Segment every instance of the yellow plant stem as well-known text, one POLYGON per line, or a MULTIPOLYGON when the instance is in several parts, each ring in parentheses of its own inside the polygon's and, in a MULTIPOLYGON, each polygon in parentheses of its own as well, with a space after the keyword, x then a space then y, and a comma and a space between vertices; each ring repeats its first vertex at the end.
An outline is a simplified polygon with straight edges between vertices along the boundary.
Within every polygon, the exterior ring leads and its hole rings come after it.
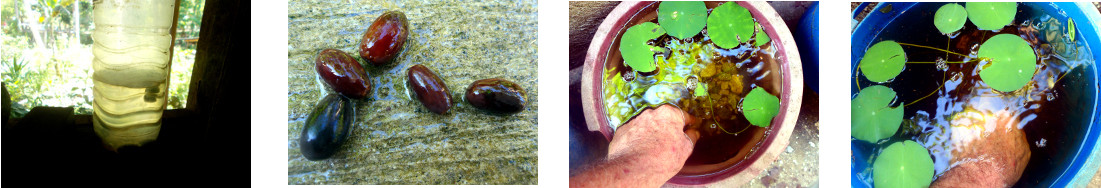
MULTIPOLYGON (((862 89, 859 80, 860 76, 858 75, 854 75, 854 79, 856 80, 856 87, 859 89, 856 91, 861 91, 862 89)), ((859 63, 855 73, 853 74, 860 74, 861 65, 860 67, 859 63)))
POLYGON ((947 72, 944 72, 942 75, 942 80, 940 83, 940 84, 937 89, 922 97, 916 100, 905 105, 904 107, 912 105, 926 98, 931 96, 943 88, 947 72))
POLYGON ((896 41, 898 44, 907 46, 924 48, 941 51, 951 54, 962 56, 966 57, 967 55, 960 54, 955 52, 953 52, 946 50, 932 47, 921 45, 913 44, 898 42, 896 41))

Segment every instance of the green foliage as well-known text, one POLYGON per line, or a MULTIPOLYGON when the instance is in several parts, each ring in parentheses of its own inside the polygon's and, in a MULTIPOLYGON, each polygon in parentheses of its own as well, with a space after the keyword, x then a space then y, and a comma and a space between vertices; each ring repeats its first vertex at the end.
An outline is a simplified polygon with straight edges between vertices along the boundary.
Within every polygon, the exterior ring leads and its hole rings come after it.
POLYGON ((771 125, 771 120, 779 113, 779 100, 777 97, 770 94, 760 87, 756 87, 750 91, 742 101, 741 107, 743 111, 743 114, 750 123, 756 126, 763 127, 767 127, 771 125))
POLYGON ((1036 56, 1030 45, 1026 41, 1020 37, 1012 34, 999 34, 989 39, 981 45, 977 54, 980 59, 989 59, 990 65, 982 69, 979 74, 983 81, 994 89, 1005 92, 1013 91, 1021 88, 1029 82, 1035 74, 1036 66, 1036 56))
POLYGON ((859 63, 860 70, 867 79, 874 82, 884 82, 893 78, 900 74, 903 71, 907 58, 905 53, 899 44, 893 41, 882 41, 875 44, 868 49, 859 63))
POLYGON ((702 83, 702 82, 698 84, 694 91, 694 96, 700 97, 709 95, 708 94, 707 91, 708 90, 707 87, 706 83, 702 83))
POLYGON ((1073 42, 1075 40, 1076 34, 1076 26, 1074 20, 1070 18, 1068 18, 1067 34, 1065 35, 1069 37, 1069 41, 1073 42))
MULTIPOLYGON (((92 59, 90 34, 93 28, 93 10, 92 1, 56 0, 24 0, 22 1, 3 1, 0 5, 0 21, 4 23, 0 56, 2 77, 13 99, 13 117, 19 118, 33 107, 43 106, 74 107, 77 114, 90 114, 92 99, 91 63, 92 59), (29 6, 23 8, 24 2, 29 6)), ((186 45, 178 39, 172 53, 173 57, 168 92, 168 109, 185 108, 195 53, 195 45, 186 45)), ((198 36, 204 0, 180 0, 180 7, 177 38, 192 36, 191 41, 195 41, 198 36)))
POLYGON ((744 42, 748 42, 753 35, 756 23, 748 10, 732 2, 727 2, 713 9, 711 15, 707 18, 708 34, 713 42, 718 46, 722 48, 733 48, 744 42))
POLYGON ((192 48, 182 48, 178 44, 174 51, 174 55, 171 67, 172 71, 169 81, 168 96, 168 109, 181 109, 186 107, 187 101, 189 94, 191 74, 194 66, 194 60, 196 49, 192 48))
POLYGON ((179 14, 177 26, 177 39, 192 39, 198 37, 199 35, 201 23, 201 16, 205 6, 205 0, 180 0, 179 14))
POLYGON ((698 34, 705 26, 705 19, 707 15, 707 10, 705 4, 701 1, 668 1, 661 2, 658 8, 658 23, 667 31, 669 35, 681 39, 685 39, 690 38, 698 34))
POLYGON ((756 32, 755 36, 755 46, 759 47, 764 45, 771 41, 771 40, 767 33, 763 30, 764 28, 763 26, 758 23, 756 26, 758 32, 756 32))
POLYGON ((900 187, 927 187, 931 184, 934 173, 934 166, 928 150, 917 142, 906 140, 901 142, 895 142, 882 151, 873 164, 873 179, 875 187, 885 187, 889 188, 900 187))
POLYGON ((646 22, 631 27, 626 31, 620 42, 620 52, 625 64, 635 70, 641 72, 650 72, 655 70, 656 68, 654 64, 654 51, 659 50, 659 47, 651 46, 647 44, 648 41, 665 34, 665 31, 658 25, 651 22, 646 22))
POLYGON ((1017 4, 1014 2, 966 2, 966 11, 971 22, 977 26, 980 30, 998 30, 1009 24, 1011 24, 1015 16, 1017 9, 1017 4))
POLYGON ((899 106, 892 108, 888 107, 897 95, 892 89, 885 86, 879 85, 869 87, 865 88, 851 101, 851 134, 854 138, 874 143, 880 140, 894 135, 901 125, 904 110, 903 106, 899 106))
POLYGON ((9 0, 5 1, 0 1, 0 18, 0 22, 4 23, 3 32, 7 34, 11 34, 17 32, 19 32, 22 28, 15 24, 19 23, 19 20, 22 16, 22 6, 21 1, 13 0, 9 0))
POLYGON ((945 34, 955 32, 959 30, 963 27, 967 20, 967 12, 964 7, 958 4, 954 3, 950 3, 944 5, 937 10, 934 16, 934 24, 940 32, 945 34))

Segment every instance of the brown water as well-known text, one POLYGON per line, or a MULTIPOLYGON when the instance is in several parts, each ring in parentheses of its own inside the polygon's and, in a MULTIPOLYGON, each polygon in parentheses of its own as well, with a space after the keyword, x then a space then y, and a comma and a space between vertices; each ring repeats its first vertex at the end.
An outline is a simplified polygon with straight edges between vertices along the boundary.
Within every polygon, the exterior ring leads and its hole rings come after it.
MULTIPOLYGON (((722 49, 712 44, 705 31, 688 40, 679 40, 667 35, 652 40, 652 45, 667 48, 670 52, 657 54, 659 67, 657 71, 645 74, 637 74, 624 65, 619 50, 619 37, 614 41, 606 60, 603 84, 603 98, 610 125, 618 127, 646 108, 666 103, 676 105, 702 121, 700 125, 685 128, 699 130, 701 135, 681 174, 702 174, 736 164, 757 149, 761 140, 768 135, 768 129, 751 125, 744 117, 738 105, 743 97, 755 87, 761 87, 773 95, 779 96, 782 82, 778 64, 774 59, 776 50, 772 42, 760 47, 754 47, 752 41, 732 49, 722 49), (703 86, 707 87, 705 96, 694 95, 694 88, 703 86)), ((645 22, 657 22, 656 3, 642 9, 642 14, 634 15, 623 30, 619 31, 620 36, 628 27, 645 22)), ((708 2, 708 9, 716 7, 718 3, 708 2)))

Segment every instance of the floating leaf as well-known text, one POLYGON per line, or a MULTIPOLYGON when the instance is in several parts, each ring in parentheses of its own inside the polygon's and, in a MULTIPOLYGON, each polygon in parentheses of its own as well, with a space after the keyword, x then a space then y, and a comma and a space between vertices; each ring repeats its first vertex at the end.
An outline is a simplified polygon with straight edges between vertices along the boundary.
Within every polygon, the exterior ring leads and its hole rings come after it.
POLYGON ((954 3, 950 3, 942 6, 938 9, 934 16, 934 24, 940 32, 945 34, 955 32, 961 29, 966 22, 967 18, 967 12, 964 7, 958 4, 954 3))
POLYGON ((1014 2, 966 2, 966 11, 971 22, 977 26, 980 30, 998 30, 1011 23, 1014 19, 1017 8, 1017 4, 1014 2))
POLYGON ((897 43, 893 41, 882 41, 875 44, 868 49, 859 63, 862 74, 869 80, 875 82, 884 82, 897 76, 903 71, 904 65, 907 60, 906 55, 901 46, 897 43))
POLYGON ((896 142, 890 145, 878 156, 873 165, 873 179, 875 187, 927 187, 931 184, 934 173, 934 166, 928 150, 918 143, 910 140, 906 140, 901 142, 896 142))
POLYGON ((899 128, 901 124, 903 116, 903 106, 892 108, 888 107, 897 94, 890 88, 881 85, 877 85, 865 88, 851 101, 851 133, 852 137, 862 140, 874 143, 881 139, 894 135, 899 128))
POLYGON ((694 96, 700 97, 705 96, 707 96, 707 87, 706 83, 699 83, 695 89, 694 94, 694 96))
POLYGON ((650 22, 645 22, 631 27, 626 31, 621 39, 619 48, 625 64, 635 70, 641 72, 650 72, 655 70, 656 68, 654 64, 654 51, 659 49, 659 47, 651 46, 646 43, 650 40, 665 34, 665 31, 657 24, 650 22))
POLYGON ((769 42, 770 42, 770 38, 766 32, 764 30, 763 26, 758 23, 759 24, 756 24, 757 31, 755 35, 755 46, 759 47, 764 45, 769 42))
POLYGON ((753 34, 755 22, 749 11, 736 3, 729 2, 721 5, 713 9, 711 14, 707 19, 708 33, 713 43, 722 48, 732 48, 737 47, 740 43, 749 41, 753 34))
POLYGON ((1076 28, 1075 23, 1072 18, 1068 18, 1067 35, 1068 36, 1070 40, 1068 40, 1072 42, 1075 40, 1076 28))
POLYGON ((771 125, 771 120, 779 113, 779 100, 777 97, 770 94, 760 87, 756 87, 748 93, 742 102, 742 106, 743 114, 750 123, 756 126, 763 127, 767 127, 771 125))
POLYGON ((707 9, 704 3, 700 1, 667 1, 660 4, 658 8, 658 23, 667 31, 669 35, 681 39, 690 38, 698 34, 705 26, 704 20, 707 15, 707 9))
POLYGON ((1021 88, 1029 82, 1035 74, 1036 66, 1036 57, 1035 53, 1031 47, 1025 40, 1018 36, 1011 34, 999 34, 989 39, 981 45, 977 53, 978 57, 982 58, 986 58, 990 60, 990 65, 979 72, 980 77, 986 84, 999 91, 1006 92, 1010 92, 1021 88))

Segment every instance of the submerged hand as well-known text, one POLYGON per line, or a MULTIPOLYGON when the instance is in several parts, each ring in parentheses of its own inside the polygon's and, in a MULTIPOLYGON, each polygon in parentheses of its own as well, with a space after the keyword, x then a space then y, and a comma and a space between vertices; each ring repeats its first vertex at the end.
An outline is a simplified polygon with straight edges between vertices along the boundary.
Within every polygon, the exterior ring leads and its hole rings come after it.
POLYGON ((699 135, 695 130, 684 131, 685 125, 694 122, 693 118, 677 108, 670 105, 664 105, 654 109, 646 110, 619 128, 609 146, 608 156, 604 162, 594 165, 588 170, 570 178, 571 187, 599 187, 614 186, 637 187, 658 187, 671 178, 682 168, 684 163, 692 152, 693 146, 699 135))
POLYGON ((1002 112, 995 115, 996 122, 986 123, 985 129, 980 129, 979 134, 973 138, 965 145, 952 152, 954 157, 949 162, 955 165, 933 183, 932 187, 1009 187, 1014 185, 1022 174, 1030 158, 1030 150, 1023 130, 1016 127, 1018 120, 1008 113, 1002 112))

